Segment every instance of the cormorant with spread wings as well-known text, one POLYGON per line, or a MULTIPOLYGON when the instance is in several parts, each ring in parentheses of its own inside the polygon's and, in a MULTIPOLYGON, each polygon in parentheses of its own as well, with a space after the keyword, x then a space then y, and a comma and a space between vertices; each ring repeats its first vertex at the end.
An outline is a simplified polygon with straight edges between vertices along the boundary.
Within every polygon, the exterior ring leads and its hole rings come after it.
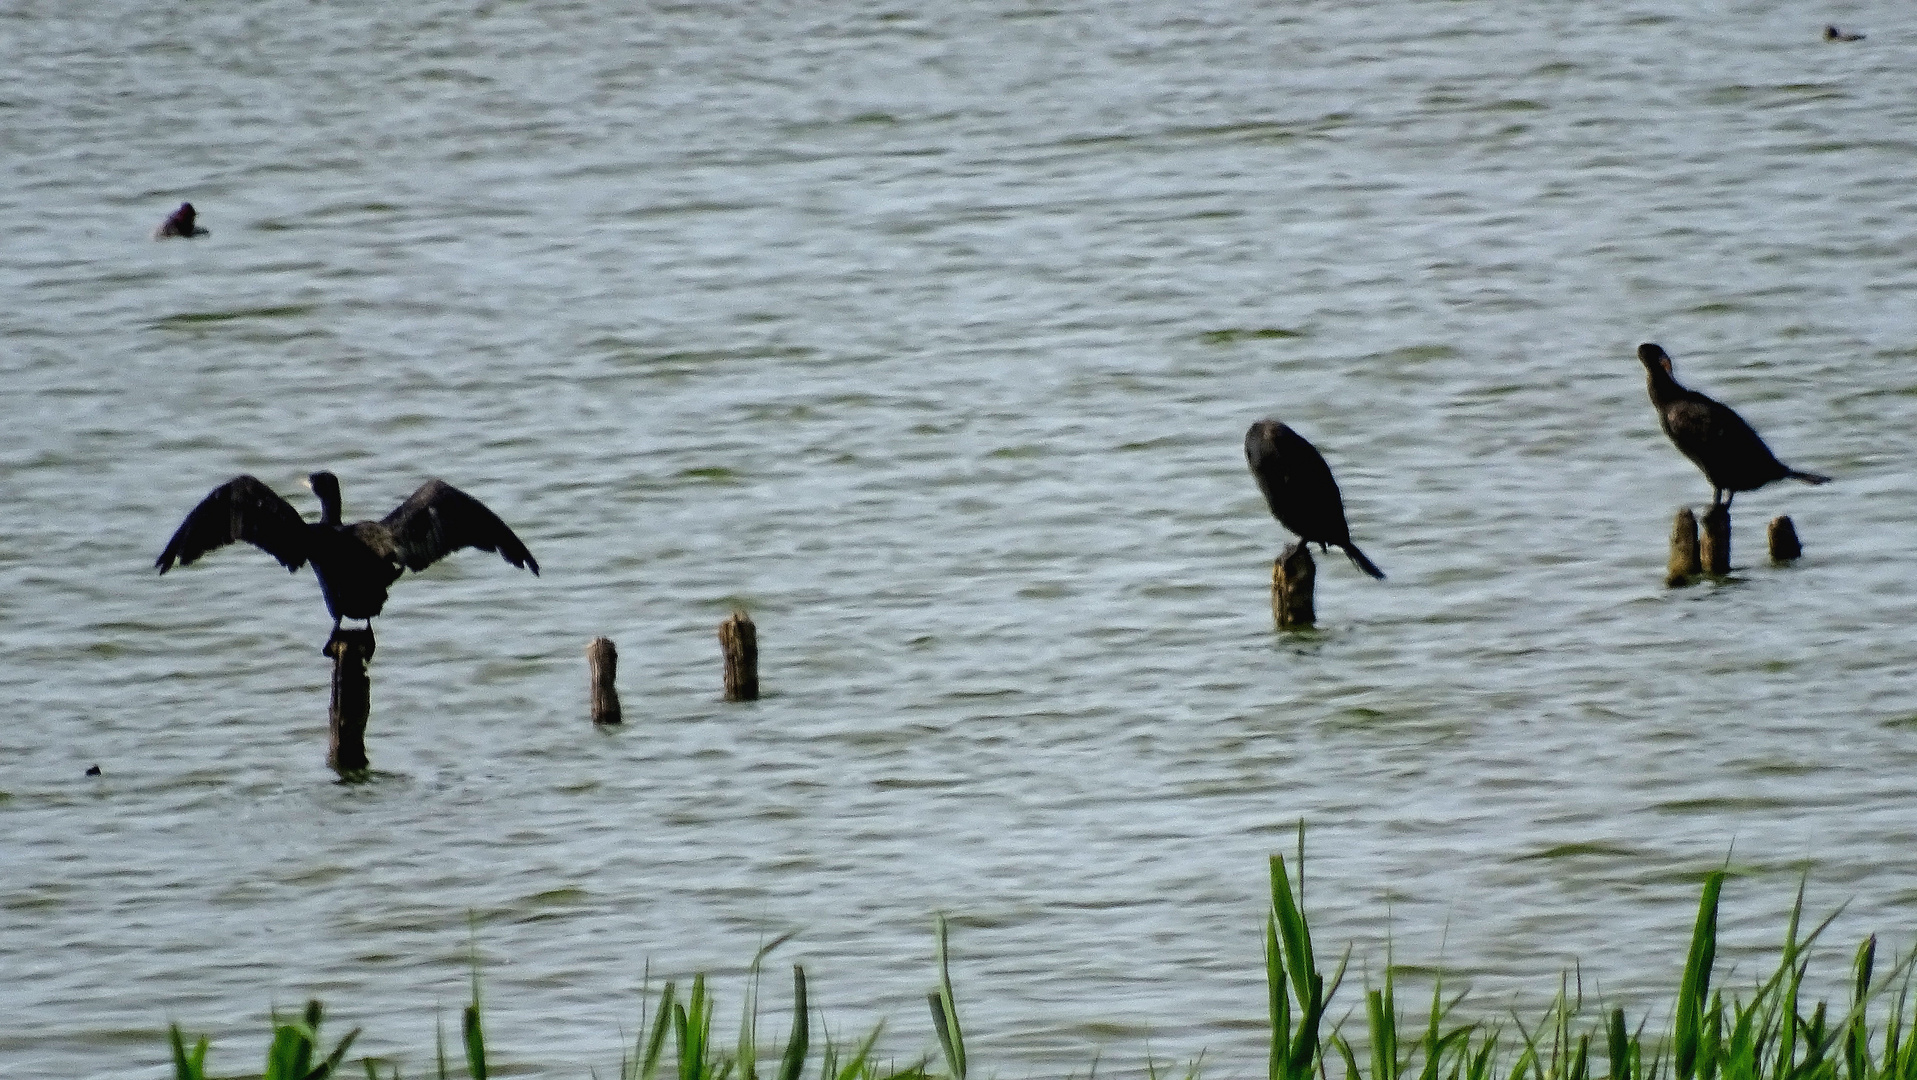
POLYGON ((160 574, 234 541, 246 541, 266 551, 293 572, 310 561, 337 631, 342 619, 369 619, 380 614, 390 586, 404 570, 419 571, 459 549, 468 547, 497 552, 511 565, 540 573, 535 559, 508 526, 480 502, 440 479, 428 480, 383 520, 342 523, 339 481, 331 472, 312 473, 307 482, 322 506, 320 521, 313 523, 259 479, 243 474, 216 488, 187 516, 156 561, 160 574))

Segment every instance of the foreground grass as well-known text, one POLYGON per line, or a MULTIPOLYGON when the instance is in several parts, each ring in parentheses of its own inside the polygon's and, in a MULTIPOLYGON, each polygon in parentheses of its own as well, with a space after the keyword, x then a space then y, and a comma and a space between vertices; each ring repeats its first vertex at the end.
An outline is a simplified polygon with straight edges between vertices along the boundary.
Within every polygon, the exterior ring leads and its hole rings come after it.
MULTIPOLYGON (((1381 986, 1367 986, 1336 1023, 1325 1023, 1351 958, 1348 947, 1327 980, 1314 950, 1300 885, 1295 889, 1281 856, 1270 862, 1271 905, 1263 934, 1270 1029, 1268 1080, 1776 1080, 1917 1080, 1917 1030, 1912 1030, 1912 953, 1877 971, 1877 938, 1867 938, 1854 953, 1848 1001, 1806 1003, 1802 997, 1811 947, 1835 916, 1804 932, 1800 886, 1774 972, 1728 997, 1712 985, 1722 871, 1707 875, 1683 974, 1672 1005, 1659 1012, 1671 1026, 1650 1031, 1651 1014, 1633 1019, 1619 1006, 1589 1017, 1563 984, 1554 1001, 1529 1023, 1520 1017, 1460 1018, 1462 995, 1448 999, 1440 979, 1427 1006, 1414 1014, 1399 1008, 1389 964, 1381 986)), ((760 1046, 758 992, 761 963, 784 937, 764 947, 751 965, 737 1041, 721 1045, 710 1038, 714 1004, 701 974, 685 990, 667 981, 655 1002, 643 999, 639 1035, 619 1067, 618 1080, 964 1080, 970 1066, 947 965, 947 930, 942 917, 935 924, 937 987, 927 995, 940 1053, 900 1067, 874 1059, 883 1024, 855 1044, 813 1038, 805 972, 795 964, 792 1026, 782 1046, 760 1046)), ((275 1019, 263 1080, 320 1080, 363 1070, 368 1080, 402 1080, 399 1066, 369 1058, 345 1065, 358 1028, 327 1050, 320 1031, 324 1008, 314 1000, 296 1020, 275 1019)), ((477 972, 455 1051, 449 1055, 443 1030, 429 1076, 485 1079, 489 1073, 477 972)), ((170 1037, 176 1080, 208 1080, 205 1037, 190 1048, 176 1023, 170 1037)), ((1180 1075, 1195 1080, 1201 1067, 1194 1061, 1180 1075)), ((1164 1076, 1157 1064, 1146 1065, 1151 1080, 1164 1076)))

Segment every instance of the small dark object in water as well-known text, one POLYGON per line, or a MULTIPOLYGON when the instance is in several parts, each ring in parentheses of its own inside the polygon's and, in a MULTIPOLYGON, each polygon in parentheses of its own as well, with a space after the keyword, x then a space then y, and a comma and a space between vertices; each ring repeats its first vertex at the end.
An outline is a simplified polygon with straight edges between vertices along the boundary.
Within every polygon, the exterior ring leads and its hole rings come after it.
POLYGON ((207 229, 196 226, 196 211, 190 202, 183 202, 163 223, 154 234, 154 239, 179 238, 189 238, 210 235, 207 229))
POLYGON ((721 624, 718 633, 722 649, 724 700, 731 702, 754 701, 759 698, 759 683, 757 669, 756 625, 744 609, 736 607, 730 617, 721 624))
POLYGON ((1359 569, 1379 580, 1386 575, 1364 555, 1351 539, 1338 486, 1325 460, 1314 446, 1283 423, 1269 417, 1252 424, 1244 440, 1248 463, 1274 517, 1303 541, 1318 543, 1323 551, 1330 546, 1339 546, 1359 569))
POLYGON ((1770 556, 1774 562, 1789 562, 1802 557, 1803 551, 1801 541, 1796 532, 1791 518, 1787 516, 1779 516, 1770 522, 1767 529, 1767 539, 1770 556))
POLYGON ((313 524, 260 480, 243 474, 213 490, 185 519, 155 563, 162 574, 231 542, 244 540, 266 551, 293 572, 310 560, 337 632, 342 619, 370 619, 380 613, 392 583, 407 569, 420 571, 454 551, 467 547, 498 552, 509 564, 539 573, 537 562, 507 525, 481 503, 440 479, 429 480, 383 520, 342 524, 340 489, 335 475, 321 470, 306 481, 321 503, 321 519, 313 524))
POLYGON ((1852 42, 1864 40, 1866 36, 1862 33, 1842 31, 1834 25, 1826 25, 1824 33, 1824 40, 1831 42, 1852 42))
POLYGON ((1735 411, 1705 395, 1681 386, 1673 377, 1671 358, 1659 345, 1644 342, 1637 352, 1647 371, 1648 391, 1663 430, 1679 450, 1703 471, 1713 486, 1713 507, 1721 501, 1727 509, 1737 492, 1753 490, 1785 478, 1815 485, 1827 483, 1830 477, 1791 469, 1776 458, 1758 434, 1735 411))
POLYGON ((90 777, 94 777, 102 775, 102 770, 97 764, 93 764, 86 770, 85 775, 90 777))

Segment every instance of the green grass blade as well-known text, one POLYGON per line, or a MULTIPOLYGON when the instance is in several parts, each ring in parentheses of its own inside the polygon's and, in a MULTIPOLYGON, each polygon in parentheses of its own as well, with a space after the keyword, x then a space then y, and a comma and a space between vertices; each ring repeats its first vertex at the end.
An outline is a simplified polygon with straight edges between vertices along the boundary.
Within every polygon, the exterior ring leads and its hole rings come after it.
POLYGON ((176 1080, 205 1080, 204 1061, 209 1045, 208 1039, 204 1036, 199 1039, 191 1053, 186 1049, 182 1032, 178 1024, 170 1025, 170 1041, 175 1069, 176 1080))
POLYGON ((647 1042, 638 1074, 637 1080, 651 1080, 655 1075, 667 1032, 674 1027, 676 982, 668 981, 663 987, 657 1012, 653 1018, 650 1036, 647 1042))
POLYGON ((1701 1042, 1703 1011, 1707 1000, 1716 947, 1718 907, 1725 872, 1718 870, 1707 874, 1679 991, 1673 1039, 1677 1080, 1694 1080, 1697 1074, 1699 1046, 1701 1042))
POLYGON ((875 1027, 869 1035, 859 1045, 853 1056, 837 1071, 829 1074, 830 1080, 859 1080, 866 1072, 871 1053, 883 1029, 882 1024, 875 1027))
MULTIPOLYGON (((1271 1041, 1268 1062, 1268 1080, 1284 1080, 1284 1067, 1290 1056, 1290 995, 1287 990, 1287 976, 1284 968, 1283 953, 1278 940, 1275 912, 1266 916, 1264 950, 1271 1041)), ((1348 1080, 1356 1080, 1355 1070, 1348 1076, 1348 1080)))
POLYGON ((794 964, 793 968, 794 984, 793 1027, 781 1060, 778 1080, 800 1080, 809 1047, 809 1011, 805 973, 801 965, 794 964))
POLYGON ((1396 1046, 1397 1042, 1395 1009, 1391 998, 1391 977, 1387 968, 1386 989, 1366 991, 1367 1012, 1372 1054, 1372 1080, 1397 1080, 1396 1046))
POLYGON ((476 1000, 464 1008, 462 1016, 462 1041, 469 1073, 473 1080, 487 1080, 488 1075, 483 1030, 479 1005, 476 1000))
POLYGON ((939 982, 937 991, 932 995, 932 1007, 937 1035, 953 1080, 966 1080, 967 1062, 963 1032, 956 1009, 955 998, 950 980, 948 960, 948 924, 941 913, 935 919, 935 948, 939 982))
POLYGON ((307 1074, 306 1080, 325 1080, 333 1075, 345 1057, 351 1045, 361 1033, 361 1028, 356 1028, 347 1034, 322 1063, 307 1074))
POLYGON ((1608 1018, 1607 1029, 1607 1046, 1611 1080, 1631 1080, 1631 1047, 1623 1010, 1620 1006, 1612 1010, 1608 1018))

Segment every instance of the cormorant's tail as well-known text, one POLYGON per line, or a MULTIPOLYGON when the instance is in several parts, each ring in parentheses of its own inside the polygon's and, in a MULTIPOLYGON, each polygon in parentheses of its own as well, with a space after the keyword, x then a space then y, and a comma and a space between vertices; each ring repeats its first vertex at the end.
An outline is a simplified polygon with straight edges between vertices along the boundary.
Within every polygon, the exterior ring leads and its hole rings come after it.
POLYGON ((1813 485, 1820 485, 1830 482, 1832 478, 1819 474, 1803 472, 1795 470, 1788 470, 1785 474, 1787 478, 1813 485))
POLYGON ((1349 558, 1358 568, 1372 577, 1381 580, 1386 578, 1385 573, 1369 560, 1356 545, 1348 542, 1341 545, 1349 558))

